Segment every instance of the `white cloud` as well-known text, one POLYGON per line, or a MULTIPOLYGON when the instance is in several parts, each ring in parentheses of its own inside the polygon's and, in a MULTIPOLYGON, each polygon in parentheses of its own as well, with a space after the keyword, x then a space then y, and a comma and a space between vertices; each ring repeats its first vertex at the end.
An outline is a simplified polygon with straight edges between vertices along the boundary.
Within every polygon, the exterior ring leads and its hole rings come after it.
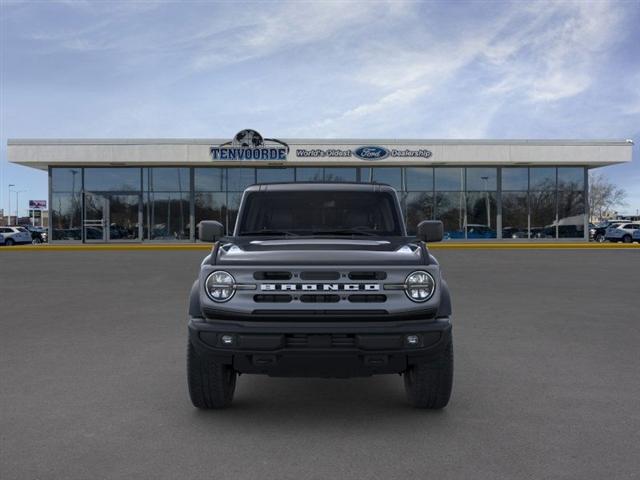
POLYGON ((516 92, 534 102, 556 101, 577 95, 587 90, 592 84, 593 70, 602 51, 615 40, 617 23, 621 20, 621 12, 607 1, 593 2, 572 2, 536 3, 537 9, 526 13, 534 18, 513 34, 499 37, 488 49, 485 55, 490 64, 494 66, 496 73, 500 80, 487 89, 487 93, 504 95, 516 92))

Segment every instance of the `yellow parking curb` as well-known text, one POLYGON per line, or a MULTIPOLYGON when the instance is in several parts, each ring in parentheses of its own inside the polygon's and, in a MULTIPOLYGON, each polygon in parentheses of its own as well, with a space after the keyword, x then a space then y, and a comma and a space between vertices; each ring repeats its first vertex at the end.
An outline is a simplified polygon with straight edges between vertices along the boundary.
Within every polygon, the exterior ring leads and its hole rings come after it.
MULTIPOLYGON (((600 250, 623 249, 640 249, 640 244, 633 243, 629 244, 619 243, 596 243, 578 242, 564 243, 502 242, 477 243, 465 242, 445 242, 430 244, 428 248, 436 250, 462 249, 531 250, 566 249, 587 249, 600 250)), ((79 251, 158 250, 211 250, 212 244, 89 244, 65 244, 63 245, 26 245, 6 247, 0 245, 0 252, 19 251, 79 251)))

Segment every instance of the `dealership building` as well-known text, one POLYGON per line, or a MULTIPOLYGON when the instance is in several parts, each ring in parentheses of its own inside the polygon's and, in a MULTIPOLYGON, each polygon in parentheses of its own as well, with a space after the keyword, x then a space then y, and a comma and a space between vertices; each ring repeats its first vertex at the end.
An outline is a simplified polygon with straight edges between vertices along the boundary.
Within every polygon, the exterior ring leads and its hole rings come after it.
POLYGON ((588 169, 631 161, 633 143, 629 140, 432 140, 380 139, 266 139, 253 130, 244 130, 231 139, 13 139, 8 142, 8 161, 48 172, 49 234, 53 242, 112 242, 195 241, 196 225, 202 220, 218 220, 231 232, 234 225, 242 192, 248 185, 277 182, 348 182, 389 184, 397 190, 410 233, 421 219, 443 220, 446 238, 451 240, 530 239, 553 241, 588 239, 588 169))

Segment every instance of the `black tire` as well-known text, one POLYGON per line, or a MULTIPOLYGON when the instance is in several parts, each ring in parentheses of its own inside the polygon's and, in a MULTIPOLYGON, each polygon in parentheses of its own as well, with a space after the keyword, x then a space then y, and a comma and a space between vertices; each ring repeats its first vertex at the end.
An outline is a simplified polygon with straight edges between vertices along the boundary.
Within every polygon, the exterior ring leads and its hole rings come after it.
POLYGON ((32 244, 37 245, 41 244, 42 242, 42 240, 38 237, 37 237, 32 240, 32 244))
POLYGON ((434 409, 442 409, 448 404, 451 394, 453 379, 453 346, 451 341, 439 356, 423 363, 417 364, 410 367, 404 373, 404 379, 405 389, 408 401, 415 407, 419 408, 434 409))
POLYGON ((623 243, 630 243, 632 242, 632 238, 631 235, 627 235, 629 234, 625 235, 624 235, 622 239, 623 243))
POLYGON ((201 357, 197 353, 191 342, 188 343, 187 362, 188 385, 190 398, 194 406, 201 409, 215 409, 228 407, 231 403, 234 395, 237 375, 231 366, 211 361, 201 357))
POLYGON ((5 245, 8 246, 13 246, 15 243, 16 242, 12 239, 10 238, 5 240, 5 245))
POLYGON ((595 241, 599 243, 603 243, 605 242, 605 238, 604 234, 597 234, 595 237, 595 241))

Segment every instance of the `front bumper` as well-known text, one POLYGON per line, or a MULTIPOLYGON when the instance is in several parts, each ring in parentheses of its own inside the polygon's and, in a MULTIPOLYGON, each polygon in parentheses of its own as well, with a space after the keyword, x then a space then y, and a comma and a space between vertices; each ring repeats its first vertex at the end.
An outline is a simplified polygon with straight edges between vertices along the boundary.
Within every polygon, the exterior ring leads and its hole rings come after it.
POLYGON ((410 365, 433 358, 451 341, 451 323, 449 318, 380 322, 352 321, 330 322, 259 322, 224 320, 205 320, 192 317, 189 321, 189 338, 199 355, 206 356, 215 361, 231 365, 240 373, 255 373, 273 376, 310 377, 349 377, 402 372, 410 365), (418 344, 410 345, 407 336, 418 336, 418 344), (222 340, 223 335, 233 338, 232 344, 226 346, 222 340))

